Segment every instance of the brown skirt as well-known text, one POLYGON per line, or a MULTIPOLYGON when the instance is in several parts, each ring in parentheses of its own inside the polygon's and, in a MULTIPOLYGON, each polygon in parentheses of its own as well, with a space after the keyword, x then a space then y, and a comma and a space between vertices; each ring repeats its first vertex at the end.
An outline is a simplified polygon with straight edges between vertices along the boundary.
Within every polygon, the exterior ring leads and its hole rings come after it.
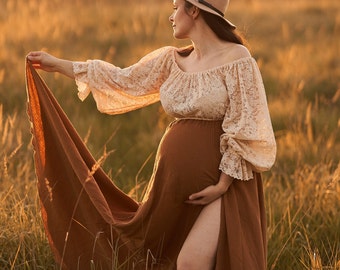
MULTIPOLYGON (((177 120, 170 124, 161 142, 156 156, 154 170, 146 195, 141 203, 135 202, 116 187, 94 160, 46 85, 29 63, 26 69, 29 102, 28 111, 32 125, 33 143, 35 151, 35 160, 42 211, 42 215, 48 239, 57 261, 65 269, 115 269, 115 265, 124 265, 124 269, 176 269, 176 259, 189 232, 203 207, 184 203, 190 195, 218 182, 220 172, 218 168, 221 157, 219 146, 219 138, 222 133, 221 121, 211 121, 187 119, 177 120)), ((254 179, 247 181, 235 180, 222 198, 221 221, 215 270, 265 269, 266 260, 265 217, 261 177, 256 172, 254 179)))

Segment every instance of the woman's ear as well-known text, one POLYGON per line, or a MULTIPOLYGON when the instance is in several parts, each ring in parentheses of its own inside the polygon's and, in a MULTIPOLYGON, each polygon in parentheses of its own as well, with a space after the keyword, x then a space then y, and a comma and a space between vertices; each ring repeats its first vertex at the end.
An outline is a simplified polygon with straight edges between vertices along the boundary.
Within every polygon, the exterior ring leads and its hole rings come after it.
POLYGON ((190 12, 192 17, 194 18, 192 19, 196 19, 198 17, 200 10, 198 7, 194 6, 192 7, 190 12))

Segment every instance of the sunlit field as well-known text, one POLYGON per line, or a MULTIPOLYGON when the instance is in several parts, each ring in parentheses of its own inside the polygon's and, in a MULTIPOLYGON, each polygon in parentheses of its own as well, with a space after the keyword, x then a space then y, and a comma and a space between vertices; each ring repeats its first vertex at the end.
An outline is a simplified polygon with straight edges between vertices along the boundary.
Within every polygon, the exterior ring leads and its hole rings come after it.
MULTIPOLYGON (((303 269, 340 269, 340 6, 338 0, 287 0, 283 1, 255 0, 232 0, 228 16, 248 40, 249 48, 259 64, 267 91, 268 101, 278 146, 278 154, 276 163, 272 170, 263 174, 265 191, 268 222, 268 269, 296 270, 303 269)), ((43 49, 59 57, 72 60, 103 59, 122 67, 132 64, 145 54, 159 47, 167 45, 183 46, 189 42, 174 40, 168 18, 172 11, 172 1, 94 0, 28 0, 0 0, 0 269, 58 269, 48 245, 41 222, 32 152, 30 128, 26 112, 25 69, 25 56, 29 51, 43 49)), ((171 119, 164 114, 159 104, 123 115, 111 116, 99 114, 91 97, 83 102, 78 101, 75 83, 70 79, 55 74, 41 73, 63 108, 95 157, 100 158, 106 150, 114 150, 104 163, 103 168, 124 191, 139 199, 151 173, 157 145, 165 128, 171 119)))

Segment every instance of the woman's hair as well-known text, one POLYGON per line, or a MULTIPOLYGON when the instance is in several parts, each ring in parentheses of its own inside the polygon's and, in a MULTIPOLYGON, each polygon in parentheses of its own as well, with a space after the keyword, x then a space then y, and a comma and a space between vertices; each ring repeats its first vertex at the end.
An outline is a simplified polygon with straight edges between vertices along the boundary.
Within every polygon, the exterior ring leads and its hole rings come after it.
MULTIPOLYGON (((203 10, 199 10, 203 18, 207 24, 212 30, 216 35, 216 36, 222 40, 238 44, 245 45, 246 42, 242 35, 236 30, 227 22, 222 18, 210 13, 203 10)), ((189 46, 184 48, 178 53, 183 56, 189 55, 193 51, 193 46, 189 46)), ((194 5, 189 2, 185 1, 185 7, 187 10, 193 7, 194 5)))

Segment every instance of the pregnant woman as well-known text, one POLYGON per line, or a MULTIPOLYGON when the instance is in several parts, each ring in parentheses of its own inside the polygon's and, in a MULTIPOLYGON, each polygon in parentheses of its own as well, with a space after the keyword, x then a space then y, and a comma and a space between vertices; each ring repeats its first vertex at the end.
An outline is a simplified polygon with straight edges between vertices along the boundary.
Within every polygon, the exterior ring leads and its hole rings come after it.
MULTIPOLYGON (((174 121, 169 125, 160 143, 155 160, 154 170, 146 194, 141 202, 136 202, 121 192, 109 181, 98 181, 104 174, 100 169, 84 173, 82 185, 70 178, 54 177, 60 172, 71 170, 78 166, 78 158, 69 158, 77 164, 72 167, 64 159, 53 163, 41 155, 36 167, 40 183, 48 181, 49 188, 41 187, 40 196, 43 207, 43 218, 51 246, 58 262, 64 269, 111 269, 115 259, 128 264, 127 269, 169 269, 266 270, 266 225, 262 182, 260 172, 270 169, 275 160, 276 146, 261 75, 254 59, 244 45, 233 24, 224 17, 229 0, 174 0, 170 19, 175 39, 191 39, 191 45, 185 48, 163 47, 148 54, 135 64, 123 69, 100 60, 89 60, 85 62, 75 62, 57 58, 43 51, 30 52, 27 57, 30 66, 51 72, 58 72, 75 79, 79 91, 78 95, 82 101, 91 93, 96 102, 99 111, 110 114, 124 113, 160 101, 166 113, 174 117, 174 121)), ((56 123, 48 132, 43 118, 41 128, 34 131, 36 148, 44 149, 44 155, 54 157, 61 151, 58 147, 48 147, 50 138, 59 133, 56 123), (39 143, 44 136, 44 147, 39 143)))

